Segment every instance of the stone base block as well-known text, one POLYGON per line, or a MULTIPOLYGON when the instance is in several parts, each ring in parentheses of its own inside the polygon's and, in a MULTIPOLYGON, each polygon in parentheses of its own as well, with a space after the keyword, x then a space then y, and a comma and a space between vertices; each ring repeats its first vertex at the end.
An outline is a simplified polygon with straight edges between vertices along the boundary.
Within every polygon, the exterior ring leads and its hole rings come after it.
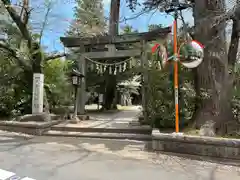
POLYGON ((89 120, 91 118, 87 115, 78 115, 77 117, 81 120, 89 120))

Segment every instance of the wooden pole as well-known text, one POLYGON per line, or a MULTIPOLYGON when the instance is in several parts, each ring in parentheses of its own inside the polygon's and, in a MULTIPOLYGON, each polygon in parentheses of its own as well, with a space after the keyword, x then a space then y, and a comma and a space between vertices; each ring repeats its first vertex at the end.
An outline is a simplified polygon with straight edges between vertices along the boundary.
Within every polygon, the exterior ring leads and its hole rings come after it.
POLYGON ((175 12, 174 23, 174 53, 175 60, 174 63, 174 83, 175 99, 175 132, 178 133, 179 131, 179 106, 178 99, 179 101, 178 86, 178 58, 177 41, 177 12, 175 12))

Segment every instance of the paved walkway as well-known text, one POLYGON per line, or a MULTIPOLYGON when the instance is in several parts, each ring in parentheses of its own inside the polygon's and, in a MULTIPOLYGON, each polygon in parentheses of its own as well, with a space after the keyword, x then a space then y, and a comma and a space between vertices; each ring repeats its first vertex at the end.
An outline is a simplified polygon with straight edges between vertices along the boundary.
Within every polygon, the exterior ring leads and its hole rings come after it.
POLYGON ((147 179, 152 180, 224 180, 240 180, 240 167, 227 166, 219 164, 193 160, 171 156, 160 154, 152 153, 144 151, 145 142, 131 141, 122 141, 93 139, 44 137, 37 137, 30 139, 14 136, 10 133, 1 132, 0 135, 0 168, 17 174, 22 177, 28 176, 37 180, 125 180, 143 180, 147 179))
POLYGON ((130 110, 122 110, 114 112, 102 112, 104 113, 99 112, 95 113, 90 113, 89 112, 90 120, 82 121, 81 122, 77 124, 73 124, 67 123, 69 124, 63 123, 58 125, 61 126, 63 126, 62 125, 70 127, 82 127, 101 128, 126 128, 132 125, 132 122, 137 122, 138 120, 138 118, 141 112, 141 108, 138 106, 133 106, 128 109, 130 110))

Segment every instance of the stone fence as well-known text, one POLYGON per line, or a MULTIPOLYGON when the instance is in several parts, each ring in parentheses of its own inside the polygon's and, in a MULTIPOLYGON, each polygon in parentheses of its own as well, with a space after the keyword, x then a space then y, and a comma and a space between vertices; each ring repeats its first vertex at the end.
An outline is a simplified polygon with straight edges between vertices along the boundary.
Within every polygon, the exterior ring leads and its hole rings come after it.
POLYGON ((215 158, 223 158, 227 159, 240 160, 240 139, 217 138, 213 137, 193 136, 181 134, 169 134, 153 131, 152 136, 152 142, 151 146, 152 150, 157 151, 170 152, 170 153, 195 155, 202 156, 207 156, 215 158))

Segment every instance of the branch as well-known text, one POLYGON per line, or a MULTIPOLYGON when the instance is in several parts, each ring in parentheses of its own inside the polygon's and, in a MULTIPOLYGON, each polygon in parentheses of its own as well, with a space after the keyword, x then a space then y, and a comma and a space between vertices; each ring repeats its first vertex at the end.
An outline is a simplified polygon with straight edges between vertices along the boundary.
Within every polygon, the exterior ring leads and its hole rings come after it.
POLYGON ((49 56, 48 55, 45 59, 45 61, 53 60, 59 58, 64 57, 68 54, 64 53, 60 53, 62 54, 56 54, 49 56))
POLYGON ((51 9, 50 4, 48 4, 47 11, 44 17, 44 23, 43 21, 41 32, 40 31, 39 44, 41 45, 42 38, 45 27, 47 24, 48 15, 49 15, 51 9))
POLYGON ((30 14, 33 9, 30 9, 29 11, 29 0, 23 0, 23 5, 22 6, 20 5, 17 6, 21 7, 20 17, 22 18, 22 22, 26 25, 28 24, 28 21, 30 17, 30 14))
MULTIPOLYGON (((28 23, 28 21, 30 17, 29 4, 29 0, 23 0, 23 9, 25 13, 23 14, 22 15, 23 15, 22 20, 25 25, 29 24, 28 23)), ((21 17, 21 15, 19 16, 21 17)))
POLYGON ((9 14, 18 27, 24 39, 28 41, 28 46, 31 47, 32 39, 31 41, 31 36, 27 28, 27 24, 26 24, 23 22, 22 22, 21 18, 13 7, 10 1, 11 0, 1 0, 9 14))
POLYGON ((0 43, 0 49, 3 49, 8 52, 11 56, 12 57, 17 60, 17 62, 22 68, 26 70, 30 70, 31 68, 26 62, 25 60, 20 58, 19 56, 18 58, 16 51, 9 46, 8 44, 1 42, 0 43))

